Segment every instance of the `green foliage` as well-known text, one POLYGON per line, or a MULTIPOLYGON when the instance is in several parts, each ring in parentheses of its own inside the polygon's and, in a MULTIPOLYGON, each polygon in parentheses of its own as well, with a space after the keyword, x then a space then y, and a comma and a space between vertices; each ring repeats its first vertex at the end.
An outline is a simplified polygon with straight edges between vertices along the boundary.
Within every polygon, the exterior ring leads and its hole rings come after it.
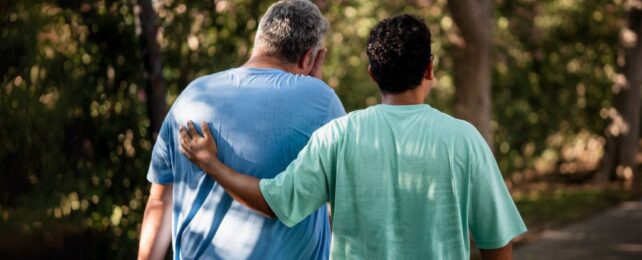
POLYGON ((608 107, 612 95, 611 86, 615 76, 618 33, 621 26, 622 9, 616 1, 594 1, 589 5, 578 4, 573 1, 505 1, 497 6, 496 15, 497 19, 496 46, 493 91, 494 113, 497 122, 496 139, 502 168, 510 171, 533 167, 533 158, 553 145, 549 137, 559 134, 565 137, 572 136, 584 131, 599 135, 606 126, 605 117, 601 111, 608 107), (594 9, 589 6, 601 6, 605 8, 594 9))
POLYGON ((17 2, 9 4, 10 11, 3 16, 2 34, 15 34, 8 48, 3 48, 2 57, 15 55, 16 59, 3 60, 2 118, 3 137, 1 155, 4 171, 2 175, 2 209, 4 226, 30 233, 53 227, 47 223, 66 223, 72 233, 88 228, 111 234, 111 248, 115 250, 124 245, 134 244, 137 234, 136 229, 140 222, 144 191, 147 185, 144 179, 144 170, 148 162, 151 142, 147 136, 149 123, 141 99, 141 68, 133 18, 128 4, 99 2, 75 3, 74 2, 17 2))
MULTIPOLYGON (((4 40, 0 45, 0 132, 0 239, 13 233, 28 234, 55 232, 62 227, 65 233, 99 239, 94 254, 108 253, 118 258, 135 255, 138 232, 149 185, 145 178, 152 145, 147 116, 135 1, 127 0, 88 1, 74 0, 26 1, 4 1, 0 6, 0 34, 4 40)), ((615 78, 617 35, 622 23, 622 0, 594 0, 589 3, 571 0, 557 1, 496 1, 494 12, 493 99, 497 158, 506 176, 529 169, 557 172, 562 165, 570 172, 587 156, 580 152, 597 150, 611 96, 611 85, 615 78)), ((450 51, 460 41, 454 21, 448 14, 445 0, 425 1, 318 1, 332 26, 325 43, 329 50, 324 79, 334 88, 349 111, 376 104, 380 98, 377 88, 367 74, 367 60, 364 49, 368 31, 380 19, 404 12, 409 12, 425 18, 432 32, 436 82, 428 100, 431 106, 452 113, 454 91, 450 51)), ((156 0, 168 104, 172 102, 184 87, 196 77, 241 65, 249 55, 259 18, 271 2, 254 0, 202 1, 156 0)))

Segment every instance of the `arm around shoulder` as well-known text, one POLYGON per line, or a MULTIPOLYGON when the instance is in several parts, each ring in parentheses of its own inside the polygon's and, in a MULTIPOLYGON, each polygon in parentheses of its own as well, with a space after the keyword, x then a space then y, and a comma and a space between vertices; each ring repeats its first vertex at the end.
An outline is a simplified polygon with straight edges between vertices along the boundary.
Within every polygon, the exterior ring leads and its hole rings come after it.
POLYGON ((181 151, 185 156, 218 182, 230 196, 242 204, 270 218, 276 217, 262 195, 260 189, 260 180, 255 177, 237 172, 233 169, 227 166, 218 160, 218 151, 216 143, 207 123, 203 122, 201 126, 203 135, 198 134, 191 120, 186 128, 181 125, 180 132, 181 151))

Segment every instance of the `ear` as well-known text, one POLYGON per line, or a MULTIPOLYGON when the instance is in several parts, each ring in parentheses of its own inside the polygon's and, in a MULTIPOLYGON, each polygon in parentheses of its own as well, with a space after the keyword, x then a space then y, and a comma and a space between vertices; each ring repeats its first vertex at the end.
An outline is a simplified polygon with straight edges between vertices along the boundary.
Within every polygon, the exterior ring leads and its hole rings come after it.
POLYGON ((434 76, 433 75, 433 65, 432 61, 429 61, 429 63, 427 67, 425 72, 424 73, 424 79, 429 80, 433 80, 434 76))
POLYGON ((374 76, 370 65, 368 65, 367 70, 368 74, 372 80, 376 82, 376 78, 374 76))
POLYGON ((297 63, 297 67, 307 72, 314 64, 314 54, 315 48, 309 48, 305 53, 298 61, 297 63))

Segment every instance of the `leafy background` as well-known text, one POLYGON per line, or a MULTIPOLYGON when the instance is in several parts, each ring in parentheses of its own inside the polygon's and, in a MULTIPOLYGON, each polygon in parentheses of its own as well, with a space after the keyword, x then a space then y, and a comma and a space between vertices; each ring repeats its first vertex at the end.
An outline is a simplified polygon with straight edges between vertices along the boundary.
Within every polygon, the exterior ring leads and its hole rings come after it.
MULTIPOLYGON (((145 178, 153 142, 146 105, 137 4, 134 0, 83 1, 79 0, 23 0, 0 2, 0 76, 0 238, 1 250, 36 256, 50 253, 91 258, 124 258, 136 255, 139 231, 149 185, 145 178)), ((604 133, 611 109, 612 87, 617 78, 618 34, 625 24, 623 0, 543 0, 495 0, 493 8, 493 57, 492 82, 494 149, 501 169, 512 189, 543 181, 568 185, 584 182, 595 170, 603 153, 604 133)), ((450 114, 454 103, 453 60, 448 56, 461 38, 444 0, 385 1, 354 0, 350 1, 317 1, 332 26, 325 43, 329 50, 324 79, 337 92, 348 111, 376 104, 380 98, 376 87, 366 74, 365 40, 370 28, 380 19, 404 12, 413 13, 425 19, 433 35, 432 49, 436 56, 436 83, 427 103, 450 114)), ((243 0, 199 1, 154 0, 159 27, 158 39, 161 49, 167 103, 171 104, 186 85, 197 77, 240 65, 248 58, 259 17, 272 1, 243 0)))

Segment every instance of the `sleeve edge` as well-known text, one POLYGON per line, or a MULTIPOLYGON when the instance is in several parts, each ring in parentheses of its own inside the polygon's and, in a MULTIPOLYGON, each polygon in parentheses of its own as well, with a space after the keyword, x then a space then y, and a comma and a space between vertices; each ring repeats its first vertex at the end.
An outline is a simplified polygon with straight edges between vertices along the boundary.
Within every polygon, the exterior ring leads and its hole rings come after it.
POLYGON ((272 211, 274 213, 278 220, 288 227, 292 227, 297 224, 293 221, 289 219, 281 212, 279 210, 275 210, 272 199, 269 194, 269 193, 265 191, 265 187, 265 183, 266 179, 262 179, 261 181, 260 179, 259 185, 260 191, 264 199, 272 211))

